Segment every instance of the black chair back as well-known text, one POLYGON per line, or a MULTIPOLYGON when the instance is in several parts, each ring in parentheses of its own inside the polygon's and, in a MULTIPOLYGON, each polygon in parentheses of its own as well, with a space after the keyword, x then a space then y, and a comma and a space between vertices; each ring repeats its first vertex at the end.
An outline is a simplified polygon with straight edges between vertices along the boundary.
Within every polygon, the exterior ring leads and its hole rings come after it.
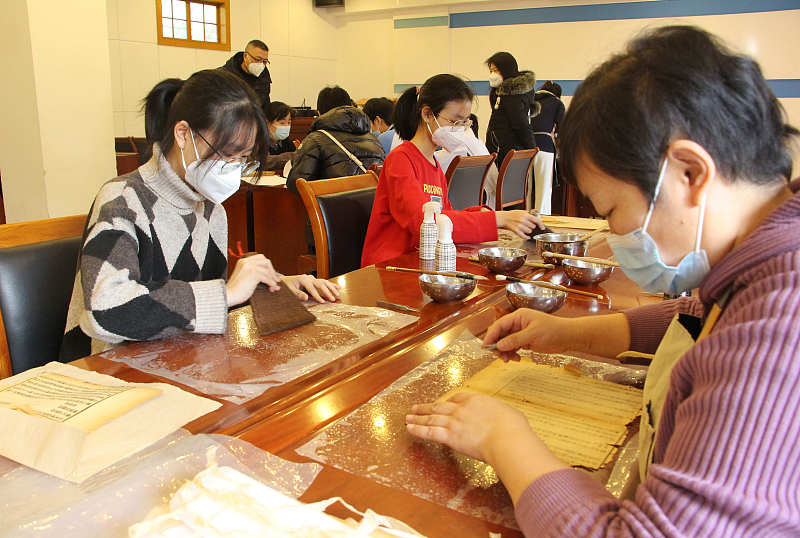
POLYGON ((329 277, 334 277, 360 268, 362 253, 375 195, 376 188, 372 187, 339 193, 317 196, 317 200, 328 239, 328 245, 330 265, 329 277))
POLYGON ((137 149, 132 137, 115 137, 115 152, 133 153, 137 153, 137 149))
POLYGON ((530 163, 530 159, 514 159, 509 161, 502 184, 502 189, 501 198, 499 195, 497 200, 502 200, 504 204, 514 201, 521 200, 525 201, 527 174, 530 163))
POLYGON ((58 359, 74 282, 76 266, 82 243, 82 237, 73 237, 0 249, 0 311, 3 317, 13 373, 16 374, 58 359))
POLYGON ((486 166, 471 166, 456 168, 448 186, 448 198, 454 210, 462 210, 469 207, 476 206, 481 204, 481 191, 483 179, 486 172, 486 166))

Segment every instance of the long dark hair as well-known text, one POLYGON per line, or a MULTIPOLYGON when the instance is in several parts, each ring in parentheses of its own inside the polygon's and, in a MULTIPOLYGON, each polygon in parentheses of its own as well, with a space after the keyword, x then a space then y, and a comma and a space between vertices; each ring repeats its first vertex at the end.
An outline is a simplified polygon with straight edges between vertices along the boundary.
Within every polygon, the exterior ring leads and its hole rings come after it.
POLYGON ((632 41, 624 53, 617 54, 594 70, 579 86, 571 102, 560 130, 561 169, 567 179, 574 181, 576 161, 581 155, 587 157, 605 173, 635 185, 652 201, 660 163, 671 141, 677 138, 691 139, 705 148, 714 160, 718 169, 730 181, 745 180, 757 184, 769 184, 791 176, 792 160, 789 144, 798 131, 786 123, 785 112, 766 82, 758 64, 750 57, 731 52, 714 36, 696 27, 671 25, 647 32, 632 41))
POLYGON ((419 93, 417 87, 410 87, 399 98, 394 109, 393 121, 396 131, 403 140, 409 140, 413 138, 419 125, 422 108, 427 105, 435 115, 441 112, 450 101, 465 100, 473 101, 474 94, 467 84, 460 78, 449 74, 439 74, 429 78, 419 89, 419 93))
POLYGON ((508 52, 497 52, 487 59, 486 64, 488 65, 493 64, 502 76, 504 80, 518 75, 519 71, 518 64, 513 55, 508 52))
POLYGON ((214 148, 227 155, 234 155, 246 148, 237 145, 244 131, 256 131, 255 142, 251 155, 253 160, 265 162, 267 154, 267 129, 263 113, 257 97, 251 88, 234 75, 223 70, 216 69, 199 71, 184 81, 176 78, 167 79, 157 84, 144 99, 145 127, 148 142, 158 144, 163 154, 167 154, 174 145, 174 125, 180 121, 186 121, 194 131, 213 132, 214 148))

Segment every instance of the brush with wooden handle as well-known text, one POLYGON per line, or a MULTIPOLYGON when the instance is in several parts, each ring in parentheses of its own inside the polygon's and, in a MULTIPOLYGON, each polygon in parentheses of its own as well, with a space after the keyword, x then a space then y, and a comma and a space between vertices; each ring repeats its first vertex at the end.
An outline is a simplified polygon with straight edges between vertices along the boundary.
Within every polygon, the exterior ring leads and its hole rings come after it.
POLYGON ((546 257, 577 260, 595 264, 615 267, 619 267, 619 263, 612 260, 590 257, 586 257, 578 256, 556 253, 546 251, 542 253, 542 257, 546 257))
MULTIPOLYGON (((532 261, 525 261, 524 266, 539 268, 551 270, 555 268, 554 264, 545 263, 532 261)), ((469 256, 469 260, 473 262, 479 263, 479 257, 475 256, 469 256)))
POLYGON ((430 271, 412 268, 388 266, 383 269, 388 271, 403 272, 407 272, 421 274, 427 274, 460 278, 478 280, 489 280, 487 277, 470 273, 457 271, 451 272, 430 271))
POLYGON ((578 238, 578 241, 584 241, 589 239, 595 235, 601 232, 605 232, 610 230, 609 229, 606 225, 602 227, 584 234, 578 238))
POLYGON ((497 275, 496 280, 506 280, 516 282, 527 283, 542 287, 545 287, 570 293, 591 297, 600 300, 604 299, 603 295, 576 289, 570 288, 544 281, 523 279, 504 275, 497 275))

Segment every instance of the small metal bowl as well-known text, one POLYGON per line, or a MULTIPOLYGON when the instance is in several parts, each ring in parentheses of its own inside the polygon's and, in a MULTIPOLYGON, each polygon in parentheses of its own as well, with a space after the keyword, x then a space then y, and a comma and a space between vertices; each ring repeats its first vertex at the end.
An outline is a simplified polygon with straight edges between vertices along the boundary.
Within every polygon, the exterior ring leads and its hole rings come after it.
POLYGON ((424 294, 428 296, 435 302, 446 302, 455 301, 463 299, 472 293, 476 286, 476 280, 437 275, 423 274, 419 276, 419 285, 424 294))
POLYGON ((565 272, 570 279, 581 284, 588 285, 593 285, 609 279, 614 267, 612 266, 597 264, 581 260, 563 259, 562 263, 565 272))
POLYGON ((542 257, 545 263, 551 263, 559 266, 562 262, 562 258, 544 257, 542 252, 550 252, 578 256, 585 256, 588 245, 588 241, 578 241, 582 234, 570 233, 550 233, 546 234, 541 234, 532 238, 535 240, 538 254, 542 257))
POLYGON ((503 273, 512 272, 522 267, 527 258, 527 251, 522 249, 503 247, 482 248, 478 252, 479 264, 486 266, 491 272, 503 273))
POLYGON ((542 311, 546 313, 550 313, 555 311, 563 305, 566 299, 567 293, 563 291, 534 285, 527 283, 516 282, 506 285, 506 294, 509 301, 514 308, 530 308, 542 311))

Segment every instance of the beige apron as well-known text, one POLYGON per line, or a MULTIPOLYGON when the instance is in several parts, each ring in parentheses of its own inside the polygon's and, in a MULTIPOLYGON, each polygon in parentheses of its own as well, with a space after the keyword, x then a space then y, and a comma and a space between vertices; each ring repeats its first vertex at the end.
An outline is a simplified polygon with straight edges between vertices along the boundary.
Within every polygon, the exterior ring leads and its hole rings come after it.
MULTIPOLYGON (((647 373, 643 393, 643 406, 639 431, 639 451, 638 464, 640 482, 645 480, 649 466, 653 459, 653 452, 664 403, 670 384, 671 371, 676 363, 691 347, 709 334, 719 318, 727 302, 730 292, 725 292, 720 299, 712 308, 696 340, 679 319, 681 314, 675 315, 659 345, 647 373)), ((635 487, 626 491, 633 492, 635 487)))

